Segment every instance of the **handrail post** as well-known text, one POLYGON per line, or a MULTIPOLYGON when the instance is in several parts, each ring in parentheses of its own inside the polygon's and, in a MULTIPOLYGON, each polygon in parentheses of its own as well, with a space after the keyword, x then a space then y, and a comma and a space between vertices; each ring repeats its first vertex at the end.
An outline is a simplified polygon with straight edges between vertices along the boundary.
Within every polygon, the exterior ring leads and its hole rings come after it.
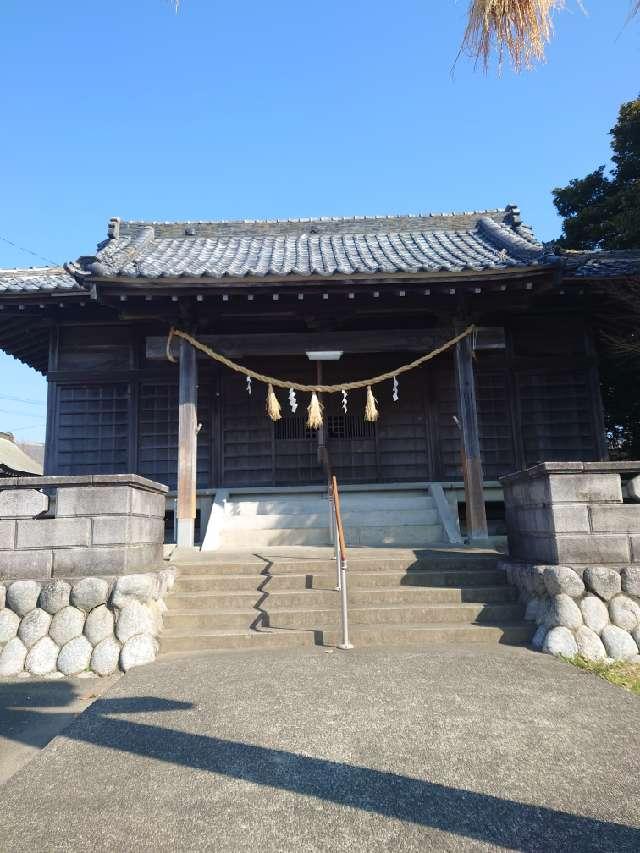
POLYGON ((342 642, 338 644, 338 648, 345 650, 354 648, 349 639, 348 613, 347 578, 346 572, 347 568, 347 560, 345 558, 340 560, 340 585, 341 607, 342 642))
POLYGON ((336 591, 340 591, 342 586, 341 577, 341 561, 340 554, 339 535, 337 517, 334 513, 333 524, 335 548, 336 572, 336 591))

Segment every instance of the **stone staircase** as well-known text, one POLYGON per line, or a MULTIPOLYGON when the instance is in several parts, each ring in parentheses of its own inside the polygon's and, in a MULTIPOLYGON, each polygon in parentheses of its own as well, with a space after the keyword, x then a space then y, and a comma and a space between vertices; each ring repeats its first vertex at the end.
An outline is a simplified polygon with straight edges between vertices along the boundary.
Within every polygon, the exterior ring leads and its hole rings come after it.
MULTIPOLYGON (((318 645, 335 646, 339 640, 339 597, 335 589, 335 563, 328 549, 282 549, 262 555, 243 553, 191 554, 175 562, 177 572, 176 585, 167 600, 168 608, 160 646, 163 653, 200 651, 209 649, 266 648, 318 645), (316 552, 301 557, 302 551, 316 552)), ((349 555, 349 606, 351 639, 355 646, 482 642, 524 643, 530 639, 531 626, 523 621, 523 609, 497 566, 498 554, 442 548, 431 551, 357 550, 349 555)))
MULTIPOLYGON (((321 546, 330 544, 329 509, 325 489, 307 490, 299 492, 289 490, 269 494, 264 492, 231 494, 225 502, 220 535, 220 549, 225 551, 246 547, 248 541, 255 547, 288 546, 321 546)), ((361 490, 347 486, 341 493, 342 514, 348 546, 380 547, 397 546, 405 547, 420 546, 446 541, 446 537, 434 502, 427 489, 372 489, 369 485, 361 490)))

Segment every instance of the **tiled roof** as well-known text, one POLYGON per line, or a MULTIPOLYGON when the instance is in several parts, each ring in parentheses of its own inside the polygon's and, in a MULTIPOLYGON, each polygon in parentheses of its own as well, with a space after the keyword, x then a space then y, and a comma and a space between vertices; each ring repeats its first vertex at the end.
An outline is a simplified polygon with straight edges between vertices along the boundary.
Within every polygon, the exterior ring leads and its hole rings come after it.
POLYGON ((572 276, 594 278, 621 278, 640 275, 640 251, 621 250, 617 251, 602 251, 584 252, 570 251, 562 253, 561 257, 565 271, 572 276))
POLYGON ((83 290, 85 289, 64 268, 52 267, 45 267, 41 268, 0 270, 0 295, 10 293, 49 292, 83 290))
POLYGON ((43 469, 42 464, 32 458, 14 442, 13 438, 6 433, 0 433, 0 470, 5 474, 31 474, 42 475, 43 469))
POLYGON ((110 239, 101 245, 95 258, 71 269, 80 274, 111 278, 223 278, 307 276, 338 277, 356 274, 482 271, 527 266, 541 261, 545 252, 527 227, 521 224, 518 208, 511 205, 502 210, 459 214, 433 214, 406 216, 309 219, 305 220, 159 223, 110 221, 110 239))

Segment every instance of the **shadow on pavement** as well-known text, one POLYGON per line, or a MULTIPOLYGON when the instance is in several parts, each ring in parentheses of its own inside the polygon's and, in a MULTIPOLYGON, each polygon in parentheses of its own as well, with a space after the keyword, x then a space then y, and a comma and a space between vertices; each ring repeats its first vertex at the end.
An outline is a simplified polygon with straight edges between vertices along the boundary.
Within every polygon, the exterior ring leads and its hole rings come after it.
MULTIPOLYGON (((505 799, 469 790, 460 789, 390 772, 307 756, 301 754, 110 717, 114 714, 149 713, 190 709, 192 704, 148 696, 136 698, 100 699, 64 734, 66 738, 235 779, 258 785, 286 791, 448 832, 494 845, 526 851, 567 849, 585 851, 636 851, 640 849, 640 831, 632 827, 505 799)), ((60 684, 60 705, 65 705, 65 686, 60 684)))

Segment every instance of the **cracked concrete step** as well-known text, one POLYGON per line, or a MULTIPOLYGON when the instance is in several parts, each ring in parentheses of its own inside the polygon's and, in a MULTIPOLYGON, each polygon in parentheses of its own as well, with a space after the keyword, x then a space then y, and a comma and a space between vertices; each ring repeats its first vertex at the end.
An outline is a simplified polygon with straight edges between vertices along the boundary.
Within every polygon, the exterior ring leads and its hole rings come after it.
POLYGON ((231 631, 217 630, 203 631, 165 630, 160 637, 160 653, 165 654, 214 650, 251 649, 251 650, 301 647, 314 645, 314 633, 307 631, 284 631, 256 630, 231 631))
MULTIPOLYGON (((519 604, 441 604, 417 606, 401 605, 392 605, 361 608, 351 607, 349 611, 350 623, 354 625, 359 624, 377 625, 388 624, 422 624, 490 622, 515 622, 523 617, 523 607, 519 604)), ((263 625, 270 627, 298 629, 321 629, 336 626, 339 620, 339 610, 338 606, 330 609, 281 610, 265 609, 263 625)))
MULTIPOLYGON (((457 644, 474 643, 498 643, 514 645, 522 645, 529 642, 534 629, 527 623, 516 622, 496 625, 478 624, 407 625, 380 625, 370 626, 354 624, 350 629, 350 639, 355 647, 390 646, 422 646, 436 644, 452 646, 457 644)), ((326 646, 335 646, 342 640, 339 629, 321 631, 322 637, 317 640, 326 646)))
MULTIPOLYGON (((324 589, 302 589, 289 591, 273 591, 268 580, 264 590, 222 592, 214 591, 182 593, 173 591, 167 601, 170 610, 224 610, 255 606, 259 602, 262 609, 296 609, 309 607, 314 609, 337 606, 337 592, 332 588, 324 589)), ((432 604, 447 603, 451 604, 480 602, 489 603, 507 603, 515 601, 515 589, 506 586, 460 588, 401 587, 397 588, 349 589, 349 601, 352 607, 366 607, 372 605, 428 603, 432 604)))
MULTIPOLYGON (((254 589, 268 581, 268 591, 278 591, 308 589, 333 589, 336 584, 336 575, 335 571, 322 573, 270 575, 265 574, 209 576, 204 574, 198 575, 178 575, 172 592, 179 593, 214 592, 219 590, 236 591, 247 591, 254 589), (242 579, 242 584, 234 582, 242 579)), ((348 582, 350 590, 361 589, 410 587, 434 588, 439 587, 484 587, 507 586, 504 572, 498 570, 470 571, 388 572, 359 573, 349 571, 348 582)))
MULTIPOLYGON (((185 575, 255 575, 268 572, 273 575, 311 573, 328 573, 335 572, 335 558, 313 559, 291 559, 274 557, 254 558, 250 555, 244 560, 217 558, 205 554, 201 559, 182 560, 174 563, 178 577, 185 575)), ((348 569, 350 574, 361 572, 420 572, 462 570, 466 572, 477 570, 496 570, 498 558, 494 556, 454 557, 427 557, 388 558, 372 556, 360 557, 357 552, 348 554, 348 569)))

